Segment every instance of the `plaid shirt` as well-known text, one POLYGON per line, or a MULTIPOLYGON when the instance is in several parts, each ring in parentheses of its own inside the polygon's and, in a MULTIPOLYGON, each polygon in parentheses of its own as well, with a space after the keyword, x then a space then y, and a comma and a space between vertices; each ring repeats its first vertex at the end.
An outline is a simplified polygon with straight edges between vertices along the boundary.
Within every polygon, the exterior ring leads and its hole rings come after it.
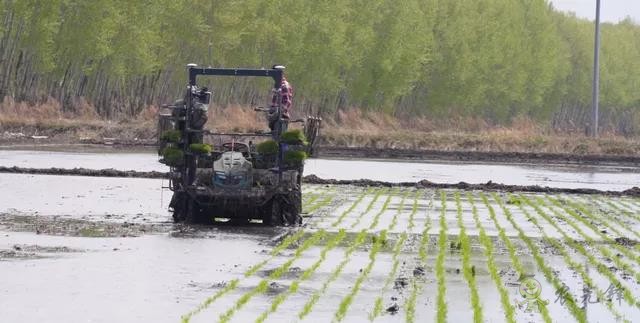
MULTIPOLYGON (((283 79, 280 86, 280 90, 282 101, 282 105, 284 109, 282 115, 288 118, 289 114, 292 104, 293 93, 293 89, 287 80, 283 79)), ((272 100, 272 105, 276 107, 278 97, 277 93, 274 93, 272 100)))

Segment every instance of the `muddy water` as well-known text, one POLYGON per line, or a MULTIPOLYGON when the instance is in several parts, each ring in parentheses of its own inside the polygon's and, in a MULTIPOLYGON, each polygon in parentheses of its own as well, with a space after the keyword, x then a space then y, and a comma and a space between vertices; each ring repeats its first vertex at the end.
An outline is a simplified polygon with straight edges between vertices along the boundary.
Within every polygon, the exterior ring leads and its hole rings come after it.
MULTIPOLYGON (((268 254, 288 229, 253 225, 242 227, 221 226, 211 227, 173 225, 162 203, 159 180, 92 178, 56 176, 11 175, 2 177, 0 196, 9 196, 0 207, 0 315, 6 322, 148 322, 178 322, 181 316, 205 304, 203 310, 193 317, 192 323, 216 321, 230 309, 238 307, 230 322, 252 322, 286 292, 295 280, 299 282, 297 291, 288 296, 266 322, 297 321, 297 315, 313 295, 319 293, 318 301, 303 322, 328 322, 333 320, 341 303, 350 296, 356 279, 363 281, 344 317, 344 322, 367 322, 378 297, 382 298, 383 310, 375 321, 400 323, 406 319, 406 303, 414 286, 418 287, 415 317, 418 321, 432 321, 436 314, 437 283, 435 271, 441 215, 448 229, 444 264, 448 313, 450 321, 470 321, 473 316, 470 305, 470 290, 461 272, 461 253, 449 244, 456 241, 462 224, 471 238, 471 263, 477 268, 475 273, 484 319, 493 322, 504 321, 504 314, 496 284, 489 273, 486 252, 477 240, 477 226, 471 205, 463 194, 460 206, 463 218, 459 225, 454 191, 449 191, 444 214, 437 192, 404 189, 399 191, 375 190, 363 195, 364 188, 305 186, 312 193, 338 192, 335 200, 306 219, 306 239, 316 234, 323 227, 328 235, 296 258, 296 244, 273 258, 268 254), (371 261, 372 235, 348 257, 346 251, 361 228, 377 235, 383 229, 389 232, 387 244, 377 255, 370 272, 364 276, 363 271, 371 261), (391 248, 403 233, 409 233, 399 255, 399 270, 390 280, 405 279, 406 285, 391 284, 385 291, 385 282, 390 276, 394 256, 391 248), (316 265, 328 240, 335 238, 339 229, 347 230, 346 241, 330 250, 309 278, 301 279, 303 271, 316 265), (244 305, 237 304, 266 278, 270 285, 266 293, 257 293, 244 305), (423 232, 428 226, 427 259, 423 264, 417 255, 423 232), (239 279, 238 287, 207 304, 205 300, 219 292, 233 279, 239 279), (267 277, 291 259, 295 259, 283 275, 273 279, 267 277), (265 260, 265 265, 254 276, 243 276, 250 267, 265 260), (399 312, 393 316, 385 310, 399 304, 399 312), (424 276, 416 275, 414 270, 424 265, 424 276), (342 262, 341 272, 334 274, 342 262)), ((554 301, 556 291, 537 267, 530 253, 497 205, 495 222, 485 204, 476 196, 478 223, 494 241, 493 258, 511 301, 521 301, 517 292, 518 274, 514 271, 508 251, 498 236, 497 222, 515 246, 518 259, 542 284, 542 299, 551 301, 548 308, 552 316, 563 321, 573 321, 567 308, 554 301)), ((582 282, 558 256, 553 254, 537 239, 541 234, 517 214, 526 234, 534 239, 547 263, 578 298, 582 282)), ((589 306, 588 319, 605 322, 612 317, 603 305, 589 306)), ((517 321, 541 321, 540 315, 517 309, 517 321)), ((638 309, 623 305, 614 307, 628 319, 640 314, 638 309)), ((591 276, 602 290, 607 288, 607 280, 595 273, 591 276)), ((635 295, 640 295, 637 282, 624 280, 624 284, 635 295)), ((570 257, 584 261, 580 256, 572 253, 570 257)), ((559 223, 564 231, 569 226, 559 223)), ((615 273, 621 280, 624 273, 615 273)), ((639 272, 640 266, 630 268, 639 272)))
MULTIPOLYGON (((367 179, 392 182, 428 180, 439 183, 457 183, 462 181, 474 184, 485 183, 489 181, 511 185, 535 185, 565 188, 590 188, 602 190, 624 190, 640 185, 640 168, 627 167, 568 165, 507 165, 462 163, 379 161, 310 159, 305 165, 305 175, 314 174, 322 178, 342 179, 346 180, 367 179)), ((100 153, 0 150, 0 166, 13 166, 37 168, 47 168, 51 167, 68 168, 81 167, 93 169, 112 168, 122 170, 153 171, 166 171, 166 167, 157 162, 158 156, 151 152, 123 153, 104 152, 100 153)))
MULTIPOLYGON (((166 209, 170 194, 161 189, 163 181, 154 179, 130 179, 11 174, 0 175, 0 322, 179 322, 181 316, 203 306, 191 322, 217 322, 226 311, 238 307, 230 322, 252 322, 292 286, 294 281, 299 283, 297 291, 287 296, 277 310, 269 315, 266 322, 295 322, 307 302, 318 292, 318 301, 303 322, 329 322, 334 320, 339 306, 352 295, 352 301, 343 322, 367 322, 378 297, 382 298, 383 309, 375 322, 403 322, 406 318, 406 304, 414 285, 417 289, 415 317, 418 322, 431 321, 436 317, 438 286, 435 273, 441 219, 447 225, 444 263, 448 316, 451 321, 469 322, 473 316, 470 304, 470 288, 460 271, 462 264, 460 250, 449 246, 458 241, 459 225, 464 226, 471 242, 471 263, 476 267, 475 276, 485 321, 500 322, 505 320, 498 286, 489 272, 486 251, 478 240, 478 222, 493 242, 493 259, 511 303, 524 300, 518 293, 518 277, 506 246, 499 236, 500 226, 516 248, 515 254, 525 269, 541 283, 543 300, 548 300, 551 317, 560 321, 574 321, 568 309, 555 301, 557 290, 540 270, 530 251, 498 205, 493 203, 494 215, 477 192, 473 192, 478 221, 474 220, 472 204, 461 191, 461 219, 459 223, 454 191, 447 191, 446 208, 441 213, 440 193, 432 190, 395 189, 375 189, 365 194, 365 187, 305 185, 305 194, 319 195, 315 203, 335 194, 334 198, 305 219, 304 240, 316 235, 319 229, 327 230, 326 237, 298 255, 294 250, 303 244, 297 243, 272 258, 269 254, 289 229, 264 227, 256 224, 242 227, 220 226, 210 227, 174 225, 166 209), (389 231, 386 245, 377 255, 369 273, 365 270, 370 262, 373 237, 382 230, 389 231), (391 277, 393 253, 391 248, 403 232, 408 235, 399 255, 399 271, 391 277), (330 250, 322 261, 322 249, 341 229, 346 231, 345 241, 330 250), (423 264, 418 255, 423 231, 428 227, 427 259, 423 264), (369 231, 366 239, 351 255, 346 253, 360 230, 369 231), (237 287, 208 304, 207 299, 223 290, 233 279, 238 279, 237 287), (256 294, 245 303, 241 303, 265 278, 269 285, 267 292, 256 294), (383 288, 388 277, 406 279, 408 285, 383 288), (267 276, 292 259, 291 266, 282 276, 272 279, 267 276), (266 263, 255 275, 245 276, 248 268, 262 261, 266 263), (304 280, 301 273, 319 263, 314 273, 304 280), (363 282, 358 291, 350 294, 358 278, 363 282), (385 310, 399 304, 399 311, 394 315, 385 310), (413 270, 424 265, 424 275, 416 275, 413 270)), ((55 153, 46 157, 30 151, 3 159, 2 163, 16 161, 20 155, 26 167, 73 167, 50 163, 89 164, 76 166, 104 168, 101 158, 118 165, 128 165, 128 160, 135 160, 140 170, 154 170, 150 154, 116 154, 112 155, 55 153)), ((592 250, 597 260, 611 269, 615 276, 636 298, 640 293, 640 284, 609 260, 596 245, 615 254, 618 250, 581 225, 584 234, 595 239, 595 243, 586 243, 583 236, 553 215, 548 207, 539 208, 551 216, 557 227, 551 225, 527 205, 525 210, 538 219, 547 235, 558 238, 560 229, 592 250)), ((508 202, 515 221, 535 244, 547 264, 577 299, 582 294, 583 282, 562 258, 540 240, 543 233, 528 221, 516 202, 508 202)), ((618 215, 626 219, 629 230, 640 231, 640 220, 634 216, 640 205, 640 200, 612 198, 608 201, 629 211, 618 215)), ((567 247, 571 259, 584 264, 596 285, 603 291, 611 284, 584 256, 567 247)), ((588 307, 588 321, 612 321, 612 314, 601 303, 588 307)), ((616 301, 613 308, 629 319, 640 316, 640 309, 616 301)), ((516 308, 516 321, 539 322, 542 317, 516 308)), ((630 266, 626 269, 640 274, 640 264, 625 256, 620 260, 630 266)), ((628 250, 633 255, 640 255, 640 248, 628 250)), ((606 234, 611 238, 617 237, 608 230, 606 234)), ((312 208, 312 201, 304 208, 312 208)))
POLYGON ((267 257, 260 252, 266 247, 260 244, 269 239, 258 232, 254 234, 233 234, 222 231, 211 232, 211 239, 196 239, 188 237, 164 235, 152 235, 136 238, 73 238, 12 232, 0 234, 0 249, 11 249, 21 244, 56 247, 62 246, 82 250, 78 252, 49 252, 39 258, 0 261, 0 314, 3 322, 178 322, 181 315, 187 312, 227 281, 232 279, 255 262, 267 257))

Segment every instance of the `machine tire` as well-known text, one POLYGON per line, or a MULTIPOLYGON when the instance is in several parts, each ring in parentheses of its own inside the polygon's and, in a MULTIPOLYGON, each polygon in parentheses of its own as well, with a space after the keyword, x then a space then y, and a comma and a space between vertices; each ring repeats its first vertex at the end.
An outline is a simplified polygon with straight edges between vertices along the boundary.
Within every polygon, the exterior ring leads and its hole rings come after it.
POLYGON ((269 206, 263 217, 263 222, 268 225, 273 226, 280 226, 284 225, 284 220, 282 216, 282 199, 276 195, 269 204, 269 206))
POLYGON ((185 200, 186 194, 182 192, 175 192, 172 197, 171 201, 168 207, 174 211, 172 215, 174 223, 186 222, 187 215, 187 201, 185 200))
POLYGON ((279 195, 274 197, 267 209, 270 212, 266 212, 263 216, 263 221, 266 225, 277 226, 296 226, 302 224, 301 209, 301 194, 299 190, 296 190, 287 195, 279 195))
POLYGON ((290 224, 291 223, 294 225, 298 225, 302 224, 302 195, 300 190, 298 189, 293 191, 290 196, 291 204, 291 213, 295 215, 291 218, 290 224))
POLYGON ((188 201, 186 217, 186 222, 190 224, 206 224, 204 225, 214 224, 213 217, 208 217, 206 212, 199 205, 194 199, 188 198, 188 201))

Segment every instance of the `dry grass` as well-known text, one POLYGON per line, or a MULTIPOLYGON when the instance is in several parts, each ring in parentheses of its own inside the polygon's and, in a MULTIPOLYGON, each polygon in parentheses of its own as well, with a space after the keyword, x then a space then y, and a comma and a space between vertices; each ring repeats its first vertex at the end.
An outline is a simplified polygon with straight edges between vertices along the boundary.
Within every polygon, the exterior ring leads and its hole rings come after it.
MULTIPOLYGON (((435 120, 424 117, 395 118, 384 113, 364 112, 356 108, 337 112, 334 117, 325 118, 322 134, 323 145, 376 148, 385 149, 411 149, 457 151, 526 152, 621 155, 634 155, 640 153, 640 139, 619 136, 610 131, 602 133, 600 139, 593 139, 576 132, 557 132, 526 118, 516 118, 509 127, 490 124, 481 118, 453 118, 445 120, 435 120)), ((62 142, 70 142, 86 139, 116 138, 130 140, 141 139, 154 140, 156 133, 157 106, 148 106, 133 120, 104 120, 95 113, 96 109, 80 97, 65 109, 53 97, 40 104, 31 105, 24 102, 17 102, 7 97, 0 104, 0 137, 7 133, 21 133, 26 136, 43 135, 53 137, 62 142)), ((231 105, 226 107, 212 106, 209 111, 209 121, 206 127, 212 130, 227 132, 266 130, 267 126, 263 115, 243 106, 231 105)))

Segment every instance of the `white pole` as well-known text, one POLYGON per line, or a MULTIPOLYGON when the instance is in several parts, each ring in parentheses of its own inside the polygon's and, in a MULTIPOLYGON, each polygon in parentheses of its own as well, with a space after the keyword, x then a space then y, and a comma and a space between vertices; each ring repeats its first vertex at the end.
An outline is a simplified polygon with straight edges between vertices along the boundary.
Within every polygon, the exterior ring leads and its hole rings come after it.
POLYGON ((593 125, 592 133, 593 137, 598 138, 599 108, 599 82, 600 74, 599 67, 600 45, 600 16, 601 2, 600 0, 596 0, 596 8, 595 31, 595 37, 594 60, 593 90, 592 103, 592 127, 593 125))

